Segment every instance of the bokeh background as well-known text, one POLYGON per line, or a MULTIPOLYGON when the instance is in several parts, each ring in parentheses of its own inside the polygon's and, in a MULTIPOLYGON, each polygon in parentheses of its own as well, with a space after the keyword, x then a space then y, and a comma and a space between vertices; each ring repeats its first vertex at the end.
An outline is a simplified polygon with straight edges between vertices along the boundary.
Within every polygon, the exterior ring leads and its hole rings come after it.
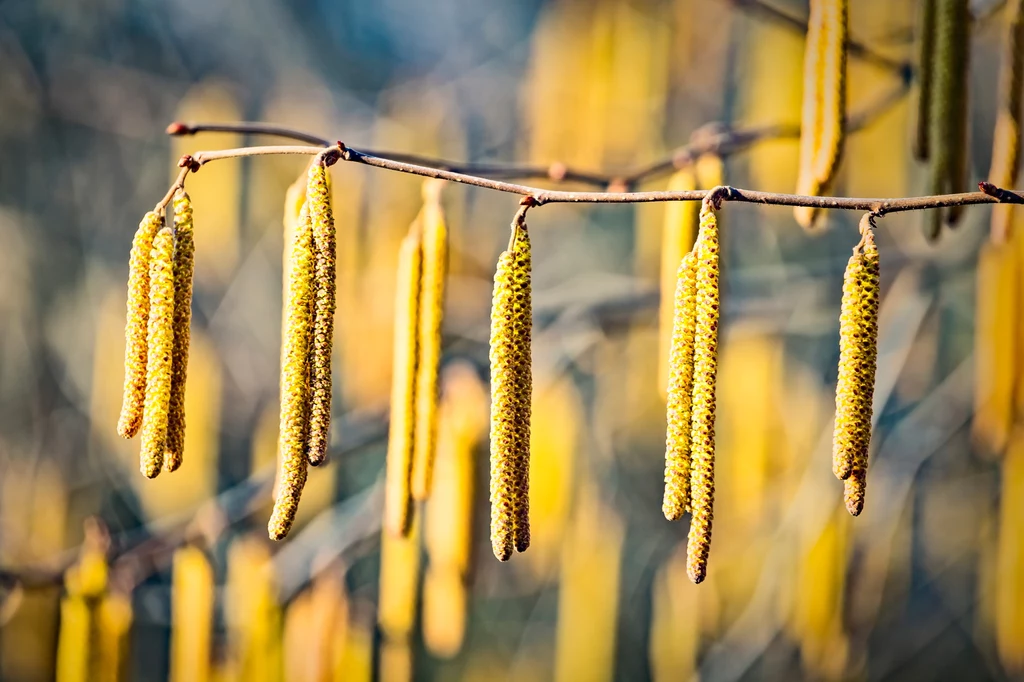
MULTIPOLYGON (((852 520, 829 466, 841 282, 860 216, 834 212, 821 235, 805 235, 787 208, 727 205, 722 213, 724 247, 716 518, 708 580, 696 587, 685 578, 685 524, 661 517, 665 409, 658 388, 660 251, 667 206, 548 206, 530 212, 535 294, 533 485, 533 547, 504 565, 492 559, 487 540, 487 328, 492 272, 517 199, 463 186, 443 190, 453 250, 445 333, 444 402, 473 458, 441 457, 437 488, 409 542, 380 537, 380 516, 398 243, 421 206, 421 180, 343 163, 332 169, 339 244, 335 422, 329 466, 312 471, 292 536, 278 545, 265 540, 276 447, 284 196, 305 160, 269 157, 212 163, 188 181, 196 212, 197 271, 187 406, 189 425, 184 468, 150 482, 138 473, 137 446, 114 432, 121 396, 125 283, 132 230, 172 182, 181 153, 269 141, 227 133, 171 140, 162 133, 170 121, 264 120, 305 129, 354 146, 472 160, 561 164, 616 173, 664 158, 710 122, 735 127, 799 123, 804 35, 778 15, 736 0, 325 1, 3 0, 0 11, 0 676, 4 680, 689 680, 1018 680, 1024 669, 1024 442, 1002 397, 1017 387, 1017 278, 978 254, 988 236, 991 209, 975 206, 934 246, 922 237, 923 214, 899 214, 879 221, 883 294, 873 448, 865 512, 852 520), (445 560, 463 520, 473 532, 469 571, 453 571, 445 560)), ((915 88, 900 70, 854 56, 850 58, 849 111, 868 113, 848 142, 834 193, 859 197, 927 194, 927 169, 912 159, 915 88)), ((989 172, 1002 29, 1001 2, 978 1, 971 54, 970 178, 976 182, 989 172)), ((791 192, 796 182, 797 141, 785 136, 697 164, 698 182, 791 192)), ((915 0, 851 1, 851 36, 897 64, 914 62, 915 0)), ((807 2, 772 0, 771 6, 802 21, 807 2)), ((666 173, 643 186, 665 188, 666 173)))

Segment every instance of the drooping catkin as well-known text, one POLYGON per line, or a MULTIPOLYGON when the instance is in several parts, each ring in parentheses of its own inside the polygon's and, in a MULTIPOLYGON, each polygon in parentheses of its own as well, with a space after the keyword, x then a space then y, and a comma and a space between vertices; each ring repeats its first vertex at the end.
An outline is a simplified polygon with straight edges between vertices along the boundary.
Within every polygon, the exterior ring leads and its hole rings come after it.
POLYGON ((190 340, 191 312, 195 252, 192 207, 189 195, 182 190, 174 198, 174 229, 175 237, 174 266, 174 340, 167 434, 163 466, 165 471, 172 472, 182 465, 185 440, 185 391, 190 340))
MULTIPOLYGON (((658 390, 667 400, 671 370, 669 361, 671 352, 675 314, 675 298, 680 264, 684 256, 693 246, 697 230, 699 207, 698 202, 682 201, 665 203, 665 218, 662 233, 660 283, 658 390)), ((689 165, 676 171, 670 179, 666 189, 670 191, 688 191, 697 189, 697 180, 694 167, 689 165)))
POLYGON ((448 261, 448 235, 440 200, 440 184, 429 182, 424 185, 424 205, 421 213, 422 241, 422 268, 419 292, 418 321, 418 356, 415 391, 415 431, 411 491, 413 499, 426 500, 430 495, 437 438, 438 374, 441 352, 441 336, 448 261))
POLYGON ((422 261, 422 236, 419 224, 414 223, 408 235, 403 239, 399 250, 396 288, 392 386, 387 459, 384 522, 386 529, 395 536, 403 536, 408 533, 411 517, 411 481, 415 423, 415 387, 417 352, 418 308, 422 261))
MULTIPOLYGON (((1020 163, 1022 114, 1022 100, 1024 96, 1024 0, 1011 0, 1004 9, 1006 28, 999 77, 999 91, 993 142, 992 160, 988 177, 989 182, 999 187, 1016 187, 1020 163)), ((1011 218, 1015 208, 1011 205, 993 205, 990 233, 993 241, 1000 243, 1007 241, 1010 234, 1011 218)))
POLYGON ((147 375, 141 443, 140 466, 142 473, 149 478, 155 478, 162 470, 167 433, 172 376, 172 360, 174 348, 174 272, 173 259, 174 239, 171 227, 162 227, 154 239, 150 259, 150 287, 147 344, 147 375))
POLYGON ((931 104, 933 84, 933 66, 935 35, 935 10, 936 0, 921 0, 920 9, 917 70, 918 92, 916 132, 913 151, 918 160, 926 161, 930 154, 930 142, 929 137, 931 104))
POLYGON ((169 675, 170 682, 208 682, 210 676, 215 598, 216 591, 213 570, 204 552, 193 546, 185 546, 174 552, 171 591, 171 625, 169 675))
POLYGON ((694 336, 696 320, 696 285, 695 254, 691 252, 685 255, 677 269, 677 281, 674 298, 675 305, 669 364, 669 377, 667 403, 667 427, 664 482, 663 513, 668 520, 678 520, 690 508, 690 461, 691 409, 693 396, 694 346, 694 336))
MULTIPOLYGON (((804 88, 801 124, 800 159, 797 194, 817 195, 827 188, 833 177, 841 155, 845 132, 846 52, 848 0, 811 0, 809 21, 804 60, 804 88)), ((793 211, 797 221, 806 229, 812 228, 819 212, 816 208, 798 207, 793 211)))
POLYGON ((332 385, 331 363, 334 331, 336 258, 336 235, 328 185, 326 167, 321 163, 313 163, 308 172, 307 203, 312 229, 314 259, 313 332, 310 384, 310 398, 307 452, 309 463, 316 466, 326 461, 331 415, 332 385))
POLYGON ((282 540, 291 528, 307 475, 306 447, 308 430, 309 364, 313 323, 312 318, 314 266, 312 223, 307 207, 302 210, 291 249, 290 279, 286 303, 288 325, 283 343, 280 391, 281 406, 278 449, 279 465, 277 495, 268 528, 270 539, 282 540))
POLYGON ((531 288, 531 250, 526 224, 514 224, 509 249, 500 255, 495 275, 491 317, 490 353, 491 373, 491 473, 490 477, 492 550, 500 561, 508 560, 514 550, 524 552, 530 541, 529 516, 529 467, 532 378, 531 351, 532 317, 531 288))
POLYGON ((687 545, 687 574, 694 583, 701 583, 706 575, 712 530, 714 489, 715 427, 715 401, 720 293, 719 288, 719 238, 716 217, 709 201, 705 200, 700 213, 700 230, 696 252, 695 324, 690 446, 691 456, 690 503, 692 516, 687 545))
POLYGON ((147 361, 147 333, 150 304, 149 299, 150 293, 149 266, 154 237, 163 226, 164 222, 163 216, 156 212, 149 212, 143 218, 135 234, 130 255, 125 334, 125 374, 123 400, 117 428, 119 435, 124 438, 132 438, 137 434, 142 424, 146 385, 147 361))

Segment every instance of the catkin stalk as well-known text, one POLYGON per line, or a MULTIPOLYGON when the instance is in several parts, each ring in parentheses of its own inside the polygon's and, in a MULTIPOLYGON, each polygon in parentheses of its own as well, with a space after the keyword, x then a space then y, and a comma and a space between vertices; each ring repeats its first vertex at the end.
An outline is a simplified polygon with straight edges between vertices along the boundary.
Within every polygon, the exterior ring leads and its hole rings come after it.
POLYGON ((154 478, 161 472, 167 433, 172 374, 172 360, 174 348, 174 276, 173 259, 174 237, 170 227, 163 227, 154 238, 150 259, 150 289, 147 343, 147 373, 141 446, 141 471, 147 478, 154 478))
MULTIPOLYGON (((670 361, 675 315, 677 283, 680 264, 694 244, 698 223, 699 203, 687 201, 675 201, 665 203, 665 219, 662 234, 660 282, 658 391, 667 399, 671 372, 670 361)), ((687 166, 676 171, 670 179, 666 190, 671 191, 687 191, 697 189, 697 179, 693 166, 687 166)))
POLYGON ((174 199, 174 225, 176 245, 174 255, 174 349, 172 361, 172 374, 166 445, 163 466, 165 471, 172 472, 182 465, 185 440, 185 391, 190 340, 191 311, 195 253, 192 208, 189 196, 182 189, 174 199))
POLYGON ((309 428, 307 447, 307 454, 310 465, 316 466, 326 461, 331 415, 332 385, 331 363, 334 331, 336 259, 336 235, 328 185, 326 167, 321 163, 313 163, 309 170, 306 195, 309 214, 312 224, 314 260, 314 313, 310 387, 309 428))
POLYGON ((150 306, 149 302, 150 290, 149 269, 153 240, 164 223, 163 216, 155 212, 149 212, 143 218, 135 234, 130 255, 125 334, 125 374, 123 400, 117 428, 119 435, 124 438, 132 438, 137 434, 142 424, 146 385, 147 361, 147 331, 150 306))
POLYGON ((677 281, 674 298, 675 305, 669 364, 670 369, 667 402, 667 430, 664 481, 663 513, 668 520, 678 520, 690 507, 690 440, 694 361, 694 336, 696 320, 696 281, 695 256, 692 252, 685 255, 677 269, 677 281))

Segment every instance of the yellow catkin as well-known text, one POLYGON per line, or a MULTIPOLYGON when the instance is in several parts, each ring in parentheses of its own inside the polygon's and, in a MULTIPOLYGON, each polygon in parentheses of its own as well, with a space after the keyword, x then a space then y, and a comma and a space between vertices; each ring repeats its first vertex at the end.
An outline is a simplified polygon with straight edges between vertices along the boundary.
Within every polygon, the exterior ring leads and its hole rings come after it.
POLYGON ((102 598, 97 608, 96 620, 97 626, 97 657, 98 661, 96 682, 117 682, 128 678, 126 669, 129 632, 133 617, 130 595, 118 592, 111 592, 102 598))
POLYGON ((418 322, 418 357, 415 392, 415 432, 411 490, 413 499, 423 500, 430 496, 437 439, 438 372, 441 355, 441 337, 444 299, 448 264, 448 235, 440 200, 440 186, 430 181, 424 187, 424 206, 421 214, 422 224, 422 267, 419 297, 418 322))
POLYGON ((936 0, 921 0, 920 9, 917 69, 916 73, 918 85, 917 122, 913 151, 917 159, 923 161, 928 160, 930 153, 930 117, 933 82, 933 66, 935 35, 935 10, 936 0))
POLYGON ((124 438, 132 438, 137 434, 142 424, 146 385, 147 359, 147 331, 149 314, 150 278, 149 269, 153 240, 164 223, 163 216, 155 212, 149 212, 144 217, 135 234, 130 255, 125 334, 125 375, 123 401, 117 428, 119 435, 124 438))
POLYGON ((458 573, 442 568, 436 569, 432 567, 426 573, 423 588, 423 604, 422 627, 425 648, 434 656, 447 659, 456 655, 461 649, 465 635, 466 623, 467 589, 463 579, 458 573))
POLYGON ((174 227, 175 237, 174 266, 174 339, 171 388, 169 404, 167 435, 163 466, 165 471, 172 472, 182 465, 185 441, 185 391, 190 339, 191 311, 195 253, 192 206, 188 194, 181 190, 174 199, 174 227))
POLYGON ((404 535, 409 531, 411 515, 411 481, 415 419, 415 381, 416 375, 419 286, 422 263, 421 233, 418 223, 414 223, 409 233, 403 240, 399 249, 395 302, 395 313, 392 386, 389 433, 386 469, 386 486, 384 520, 385 528, 394 535, 404 535))
POLYGON ((670 370, 667 403, 667 427, 664 482, 663 513, 668 520, 678 520, 690 507, 690 439, 694 360, 694 336, 696 320, 696 280, 695 257, 692 251, 684 257, 678 268, 677 281, 674 298, 675 309, 669 366, 670 370))
POLYGON ((327 171, 323 163, 314 163, 309 169, 306 195, 309 215, 312 223, 314 262, 314 318, 311 366, 311 378, 307 454, 309 463, 315 466, 325 461, 329 439, 332 391, 331 363, 334 331, 336 260, 336 236, 327 178, 327 171))
POLYGON ((381 549, 379 582, 378 625, 386 641, 407 641, 414 630, 420 574, 420 551, 421 521, 417 518, 412 520, 406 536, 396 536, 385 529, 381 539, 381 549))
POLYGON ((106 537, 98 534, 96 526, 87 523, 85 529, 86 537, 81 555, 77 563, 70 567, 65 575, 66 596, 61 600, 61 622, 58 642, 56 675, 58 682, 85 682, 97 679, 102 668, 102 653, 99 646, 100 628, 98 608, 107 588, 108 568, 105 555, 106 549, 106 537))
POLYGON ((848 512, 855 517, 863 510, 870 443, 873 392, 877 357, 879 291, 879 254, 870 228, 862 221, 863 240, 849 261, 844 279, 844 291, 841 313, 839 385, 837 385, 833 459, 834 474, 844 479, 844 497, 848 512))
POLYGON ((715 423, 715 400, 720 292, 719 287, 719 239, 716 217, 709 203, 705 200, 700 213, 700 229, 696 251, 696 281, 693 385, 690 440, 691 460, 690 502, 692 516, 687 545, 687 574, 694 583, 701 583, 706 575, 712 528, 714 491, 715 423))
POLYGON ((532 309, 531 296, 531 249, 526 225, 513 225, 513 233, 509 247, 499 258, 494 283, 491 318, 490 353, 491 375, 491 470, 490 483, 491 505, 491 540, 493 552, 498 559, 504 561, 510 559, 513 549, 522 552, 528 547, 530 539, 529 518, 529 455, 532 381, 531 348, 532 309))
POLYGON ((147 339, 147 374, 141 444, 141 471, 147 478, 155 478, 160 472, 163 464, 172 378, 172 361, 174 346, 174 274, 173 257, 174 239, 171 227, 163 227, 154 239, 150 260, 150 306, 147 339))
POLYGON ((204 553, 196 547, 185 546, 174 553, 171 593, 171 623, 170 682, 208 682, 210 673, 215 591, 213 571, 204 553))
POLYGON ((986 456, 999 455, 1006 447, 1014 417, 1014 384, 1018 350, 1016 345, 1019 304, 1019 263, 1013 244, 998 244, 989 242, 983 245, 979 253, 976 269, 974 416, 971 426, 972 441, 979 452, 986 456))
MULTIPOLYGON (((679 266, 685 254, 690 251, 695 240, 698 222, 699 204, 695 202, 666 202, 664 224, 662 233, 660 283, 658 391, 666 398, 671 371, 669 361, 671 349, 675 314, 675 296, 679 266)), ((698 188, 694 167, 687 166, 676 171, 669 181, 666 189, 670 191, 689 191, 698 188)))
MULTIPOLYGON (((817 195, 827 188, 834 176, 841 154, 845 132, 846 51, 848 0, 811 0, 809 21, 804 60, 804 88, 801 127, 799 175, 797 185, 797 194, 817 195)), ((812 228, 819 211, 808 207, 798 207, 793 211, 797 220, 804 228, 812 228)))
MULTIPOLYGON (((1000 187, 1011 188, 1016 186, 1020 162, 1021 140, 1022 99, 1024 95, 1024 0, 1011 0, 1004 9, 1006 27, 999 78, 999 95, 993 139, 992 159, 988 181, 1000 187)), ((992 240, 1000 243, 1006 241, 1010 235, 1011 218, 1014 208, 1011 204, 993 206, 991 229, 992 240)))
POLYGON ((1024 673, 1024 609, 1020 608, 1021 596, 1024 592, 1024 543, 1020 542, 1024 534, 1024 431, 1017 430, 1014 435, 1002 464, 1002 488, 1000 498, 999 525, 994 576, 995 628, 996 647, 1006 672, 1011 675, 1024 673))
POLYGON ((303 209, 292 246, 290 267, 291 275, 286 303, 288 326, 283 342, 281 384, 281 407, 279 437, 279 466, 277 495, 268 528, 270 539, 282 540, 288 533, 294 520, 300 497, 307 475, 306 444, 307 440, 309 355, 311 343, 314 264, 312 224, 308 210, 303 209))

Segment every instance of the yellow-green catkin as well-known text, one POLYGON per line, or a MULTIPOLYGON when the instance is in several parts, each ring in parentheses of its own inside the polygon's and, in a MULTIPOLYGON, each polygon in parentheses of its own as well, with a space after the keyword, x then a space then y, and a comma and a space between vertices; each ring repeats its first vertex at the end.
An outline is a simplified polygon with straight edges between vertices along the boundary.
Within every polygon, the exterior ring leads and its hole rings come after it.
POLYGON ((162 227, 154 239, 150 259, 150 279, 149 313, 147 329, 147 374, 141 444, 140 469, 147 478, 155 478, 162 470, 167 433, 172 376, 172 361, 174 349, 174 266, 173 261, 174 237, 171 227, 162 227))
POLYGON ((856 516, 863 510, 870 443, 873 393, 877 355, 879 293, 879 255, 871 227, 862 222, 863 238, 849 261, 844 278, 844 289, 841 312, 839 380, 837 387, 833 453, 833 469, 838 478, 844 479, 844 496, 847 509, 851 515, 856 516))
POLYGON ((694 359, 694 336, 696 320, 696 283, 695 254, 691 252, 684 256, 677 270, 677 281, 674 298, 675 306, 669 361, 669 375, 667 399, 667 426, 664 483, 663 512, 667 520, 678 520, 690 507, 690 446, 694 359))
POLYGON ((424 186, 424 204, 421 215, 422 239, 422 267, 419 291, 418 322, 418 356, 415 391, 415 421, 414 448, 411 489, 412 497, 417 500, 426 500, 430 495, 437 438, 438 374, 441 355, 441 338, 448 259, 448 234, 440 199, 440 184, 429 180, 424 186))
POLYGON ((400 245, 396 287, 392 387, 386 473, 384 523, 386 529, 395 536, 405 536, 411 525, 411 481, 415 426, 415 381, 416 377, 419 292, 422 264, 422 236, 420 225, 416 221, 400 245))
POLYGON ((499 258, 494 283, 491 318, 490 353, 491 377, 490 486, 491 506, 491 540, 493 553, 501 561, 509 560, 514 550, 524 552, 530 541, 529 512, 529 466, 532 378, 531 351, 532 319, 531 284, 531 249, 526 224, 513 224, 513 233, 509 247, 499 258))
MULTIPOLYGON (((800 161, 797 188, 797 194, 817 195, 827 188, 833 178, 840 159, 845 133, 846 49, 848 17, 848 0, 811 0, 804 63, 804 87, 801 124, 800 161)), ((816 220, 819 210, 808 207, 798 207, 793 211, 797 220, 804 228, 811 228, 816 220)))
POLYGON ((147 332, 150 305, 149 266, 154 237, 163 226, 163 216, 156 212, 149 212, 144 216, 134 236, 130 255, 125 334, 125 372, 123 401, 117 428, 118 434, 124 438, 132 438, 137 434, 142 424, 146 385, 147 359, 147 332))
POLYGON ((690 446, 691 455, 690 502, 692 516, 687 545, 687 574, 694 583, 701 583, 706 576, 712 531, 714 488, 715 430, 715 408, 718 332, 720 309, 719 270, 719 237, 715 214, 709 202, 705 200, 700 213, 700 229, 696 251, 695 323, 690 446))
POLYGON ((277 495, 268 528, 269 537, 274 540, 284 539, 293 523, 307 475, 306 447, 308 430, 309 365, 312 330, 314 275, 313 228, 308 209, 303 208, 299 219, 291 248, 290 279, 286 302, 287 316, 287 330, 283 340, 281 383, 279 443, 279 466, 277 495))
POLYGON ((195 253, 192 208, 189 196, 182 189, 174 199, 174 227, 175 239, 174 264, 174 347, 172 361, 172 377, 169 404, 167 436, 163 466, 165 471, 173 472, 182 465, 185 440, 185 391, 190 340, 191 312, 195 253))
POLYGON ((331 415, 332 383, 331 365, 336 301, 335 283, 336 267, 336 236, 327 177, 327 170, 323 163, 314 163, 309 169, 306 195, 309 215, 312 222, 314 259, 314 312, 309 423, 307 454, 309 463, 315 466, 324 462, 327 455, 331 415))

